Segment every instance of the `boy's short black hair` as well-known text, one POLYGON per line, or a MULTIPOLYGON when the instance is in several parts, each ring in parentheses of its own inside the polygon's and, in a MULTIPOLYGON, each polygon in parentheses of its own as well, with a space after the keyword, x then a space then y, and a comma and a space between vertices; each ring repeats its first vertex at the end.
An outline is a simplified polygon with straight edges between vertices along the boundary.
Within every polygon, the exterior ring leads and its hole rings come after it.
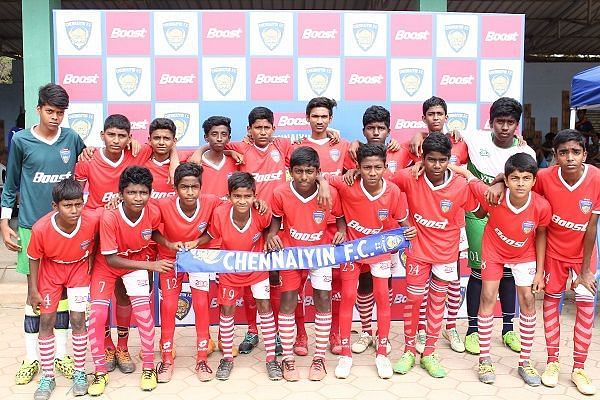
POLYGON ((243 188, 251 189, 254 192, 256 192, 256 183, 254 178, 251 173, 245 172, 238 172, 233 173, 228 179, 228 190, 229 194, 238 189, 243 188))
POLYGON ((364 159, 368 157, 375 156, 380 157, 385 164, 386 160, 386 150, 384 144, 374 144, 364 143, 360 142, 357 154, 357 161, 359 165, 361 164, 364 159))
POLYGON ((337 106, 337 102, 333 99, 330 99, 326 97, 318 97, 311 99, 308 103, 306 107, 306 116, 309 116, 312 109, 319 107, 323 107, 328 109, 330 117, 334 116, 333 115, 333 108, 337 106))
POLYGON ((203 170, 202 166, 192 162, 184 162, 179 165, 176 169, 174 173, 174 184, 176 188, 181 180, 185 177, 191 176, 197 178, 202 186, 202 176, 203 170))
POLYGON ((113 128, 125 130, 125 131, 130 134, 131 126, 129 119, 125 116, 121 114, 112 114, 105 119, 104 124, 103 130, 105 131, 108 129, 113 128))
POLYGON ((490 108, 490 121, 493 122, 495 118, 502 117, 513 117, 517 122, 520 120, 522 112, 522 107, 521 103, 516 100, 512 98, 506 97, 501 97, 492 104, 490 108))
POLYGON ((61 181, 54 185, 52 192, 52 198, 54 203, 57 204, 61 201, 66 200, 70 200, 83 199, 83 190, 79 182, 72 178, 68 178, 61 181))
POLYGON ((447 105, 444 99, 436 96, 432 96, 423 103, 422 108, 423 116, 425 116, 428 110, 431 108, 435 106, 439 106, 443 108, 445 114, 447 115, 447 105))
POLYGON ((306 146, 302 146, 295 149, 292 153, 290 159, 290 171, 296 166, 303 166, 314 167, 318 169, 320 168, 320 160, 317 151, 310 147, 306 146))
POLYGON ((274 125, 274 116, 273 111, 266 107, 254 107, 250 112, 248 116, 248 125, 251 126, 256 121, 260 119, 265 119, 272 125, 274 125))
POLYGON ((168 118, 156 118, 150 123, 149 130, 150 137, 154 131, 159 129, 166 130, 170 131, 175 139, 176 132, 176 127, 175 122, 168 118))
POLYGON ((526 153, 516 153, 508 158, 505 164, 504 171, 505 178, 507 177, 512 173, 516 171, 519 172, 527 172, 532 173, 534 177, 536 176, 539 168, 536 160, 530 155, 526 153))
POLYGON ((53 83, 49 83, 39 88, 38 95, 38 107, 41 107, 45 105, 49 105, 63 110, 68 108, 69 104, 69 96, 66 90, 61 86, 53 83))
POLYGON ((559 131, 556 135, 553 140, 553 149, 556 151, 559 145, 563 144, 570 141, 575 141, 579 145, 585 150, 586 149, 585 144, 585 139, 582 133, 576 130, 572 129, 566 129, 559 131))
POLYGON ((152 190, 153 177, 148 168, 140 166, 134 165, 133 166, 127 167, 122 173, 119 178, 119 192, 122 193, 125 188, 131 184, 135 185, 137 184, 142 185, 147 187, 150 193, 152 190))
POLYGON ((366 109, 363 115, 362 123, 364 129, 367 125, 371 123, 381 122, 385 124, 388 129, 390 128, 390 112, 384 107, 377 105, 372 105, 366 109))
POLYGON ((423 158, 428 154, 432 152, 438 152, 450 158, 451 156, 452 143, 451 143, 449 138, 444 134, 438 132, 434 132, 429 134, 424 140, 422 144, 423 158))
POLYGON ((221 116, 211 116, 203 122, 202 127, 206 136, 212 128, 216 126, 223 126, 227 127, 229 134, 231 134, 231 119, 227 117, 221 116))

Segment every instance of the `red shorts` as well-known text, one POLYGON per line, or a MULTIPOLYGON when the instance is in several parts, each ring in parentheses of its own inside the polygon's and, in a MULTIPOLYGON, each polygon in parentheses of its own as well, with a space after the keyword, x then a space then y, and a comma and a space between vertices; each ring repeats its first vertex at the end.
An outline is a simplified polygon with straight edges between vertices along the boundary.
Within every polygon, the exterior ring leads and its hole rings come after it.
MULTIPOLYGON (((545 283, 545 292, 549 294, 558 294, 563 292, 566 288, 566 283, 571 269, 574 273, 578 275, 581 273, 582 263, 575 263, 559 260, 546 255, 544 267, 545 283)), ((590 271, 595 275, 597 268, 597 258, 596 251, 594 248, 590 263, 590 271)))
POLYGON ((138 270, 118 269, 96 263, 92 272, 90 287, 90 294, 91 300, 110 300, 115 290, 115 283, 117 279, 123 277, 128 274, 133 273, 139 278, 137 282, 125 282, 125 277, 123 280, 128 295, 144 295, 145 291, 137 291, 135 289, 147 287, 149 291, 149 280, 148 271, 142 270, 138 270))
POLYGON ((363 270, 365 268, 370 271, 368 264, 362 264, 354 262, 349 262, 340 264, 339 269, 339 275, 340 279, 344 281, 349 280, 358 280, 360 274, 363 270))
POLYGON ((218 304, 225 306, 232 306, 236 305, 237 300, 243 297, 244 291, 248 288, 252 291, 253 298, 260 300, 265 300, 270 298, 270 284, 268 276, 267 278, 251 285, 235 286, 228 285, 222 282, 218 286, 218 304))
POLYGON ((87 272, 88 268, 87 260, 74 266, 50 264, 41 263, 38 274, 38 282, 37 284, 38 290, 43 300, 40 313, 52 313, 57 311, 58 303, 61 299, 64 288, 71 288, 88 287, 90 284, 90 276, 87 272))
POLYGON ((280 271, 279 273, 281 284, 280 292, 297 291, 301 291, 308 278, 308 270, 290 270, 288 271, 280 271))
POLYGON ((455 261, 451 263, 439 264, 434 264, 427 262, 420 261, 408 255, 406 261, 406 284, 413 286, 425 286, 430 279, 432 274, 441 279, 449 282, 458 279, 457 262, 455 261))

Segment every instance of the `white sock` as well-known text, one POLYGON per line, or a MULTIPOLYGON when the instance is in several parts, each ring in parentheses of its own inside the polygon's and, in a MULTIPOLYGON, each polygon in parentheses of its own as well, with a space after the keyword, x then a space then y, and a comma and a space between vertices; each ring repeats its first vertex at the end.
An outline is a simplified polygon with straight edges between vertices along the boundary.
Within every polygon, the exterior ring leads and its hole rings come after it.
POLYGON ((63 359, 67 354, 67 349, 68 329, 54 329, 56 350, 55 355, 55 359, 63 359))
MULTIPOLYGON (((25 343, 26 357, 25 362, 30 363, 34 361, 39 361, 38 348, 38 333, 29 333, 25 332, 25 343)), ((25 316, 36 316, 39 318, 34 312, 32 307, 29 305, 25 305, 25 316)))

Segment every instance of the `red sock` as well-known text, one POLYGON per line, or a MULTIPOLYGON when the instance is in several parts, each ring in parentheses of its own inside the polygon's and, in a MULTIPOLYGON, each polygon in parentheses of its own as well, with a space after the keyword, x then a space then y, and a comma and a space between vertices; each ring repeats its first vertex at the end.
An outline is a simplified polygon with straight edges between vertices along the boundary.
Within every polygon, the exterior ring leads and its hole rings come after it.
POLYGON ((293 358, 294 331, 294 324, 295 318, 294 314, 290 314, 280 313, 278 317, 278 326, 281 343, 283 350, 283 359, 289 358, 293 358))
POLYGON ((362 331, 372 335, 372 312, 374 307, 375 301, 373 293, 368 293, 364 294, 360 293, 357 293, 357 299, 356 303, 361 323, 361 327, 362 331))
POLYGON ((480 347, 480 354, 479 361, 490 358, 491 333, 493 326, 493 314, 487 315, 483 315, 480 313, 478 313, 478 328, 480 347))
POLYGON ((558 361, 560 344, 560 330, 559 307, 561 297, 561 293, 555 294, 546 293, 544 296, 543 307, 544 329, 548 357, 547 360, 548 363, 558 361))
POLYGON ((426 341, 423 356, 430 356, 435 350, 435 346, 439 336, 444 315, 447 289, 449 283, 433 277, 430 284, 429 291, 427 312, 426 335, 426 341))
POLYGON ((121 305, 117 304, 116 309, 116 318, 118 338, 117 347, 124 349, 127 349, 128 345, 129 329, 131 322, 132 312, 132 308, 131 304, 125 305, 121 305))
POLYGON ((88 330, 90 348, 96 373, 102 373, 106 374, 107 370, 105 362, 105 338, 103 337, 103 326, 107 319, 109 311, 110 300, 93 300, 91 303, 91 309, 88 330))
POLYGON ((389 337, 391 318, 391 307, 389 302, 388 289, 388 279, 384 278, 372 277, 373 285, 373 294, 377 308, 377 333, 378 339, 377 350, 377 354, 387 356, 387 345, 389 337))
POLYGON ((243 304, 248 326, 248 332, 255 334, 258 334, 258 329, 256 321, 257 315, 256 303, 252 293, 250 287, 246 287, 244 290, 243 299, 243 304))
POLYGON ((425 292, 425 286, 407 285, 407 301, 404 306, 404 313, 403 317, 404 323, 405 351, 411 351, 416 355, 415 343, 416 345, 416 336, 419 320, 419 308, 423 300, 425 292))
POLYGON ((332 304, 332 319, 331 324, 330 335, 334 334, 339 335, 340 333, 340 313, 341 297, 342 283, 339 271, 339 268, 333 268, 332 271, 332 290, 331 294, 332 304))
POLYGON ((341 291, 342 295, 340 305, 339 327, 342 350, 341 355, 350 357, 352 356, 350 347, 351 340, 350 342, 353 309, 356 301, 357 291, 357 279, 349 279, 347 280, 342 280, 342 289, 341 291))
POLYGON ((521 350, 519 360, 519 364, 523 365, 524 362, 529 360, 533 343, 536 323, 536 313, 529 315, 526 314, 521 311, 519 317, 519 327, 521 346, 521 350))
POLYGON ((220 315, 219 328, 222 343, 223 359, 228 360, 233 360, 232 350, 233 346, 234 328, 234 316, 226 316, 221 313, 220 315))
POLYGON ((275 360, 275 344, 276 328, 274 318, 272 311, 267 313, 259 313, 262 334, 265 347, 266 357, 266 362, 269 362, 275 360))
POLYGON ((54 373, 55 344, 55 337, 56 336, 52 335, 47 337, 38 337, 38 343, 40 359, 41 368, 44 376, 50 378, 54 378, 55 374, 54 373))
POLYGON ((108 349, 115 349, 115 345, 112 339, 111 333, 110 318, 110 313, 107 313, 106 319, 104 327, 104 347, 108 349))
POLYGON ((298 303, 295 309, 295 322, 297 329, 297 336, 302 336, 307 337, 307 333, 305 327, 305 318, 304 299, 304 295, 299 295, 298 303))
POLYGON ((161 281, 161 299, 160 303, 161 321, 161 337, 160 342, 161 354, 163 362, 173 363, 173 359, 172 355, 176 320, 176 315, 180 292, 180 287, 178 284, 177 288, 164 288, 161 281))
POLYGON ((209 329, 209 316, 208 295, 208 291, 191 288, 192 300, 192 304, 195 315, 195 320, 197 347, 197 360, 199 361, 203 360, 206 361, 208 356, 207 352, 208 350, 208 342, 210 338, 209 329))
POLYGON ((150 303, 149 296, 130 296, 132 311, 131 315, 137 325, 142 355, 142 369, 154 369, 154 342, 155 330, 153 317, 150 308, 150 303))
POLYGON ((456 320, 460 307, 460 302, 461 298, 460 291, 461 287, 460 280, 454 280, 448 285, 446 305, 447 309, 446 328, 447 330, 456 328, 456 320))
POLYGON ((281 298, 281 290, 280 292, 281 286, 279 285, 275 286, 271 285, 270 288, 270 301, 272 310, 274 317, 275 324, 276 330, 278 327, 278 317, 280 308, 281 298))
POLYGON ((315 315, 314 331, 315 333, 315 352, 314 357, 320 357, 324 358, 329 338, 328 339, 331 327, 331 313, 321 313, 317 312, 315 315))
POLYGON ((87 331, 80 334, 72 333, 72 342, 74 365, 74 369, 77 371, 85 371, 85 363, 87 348, 88 340, 88 336, 87 331))
POLYGON ((574 328, 574 348, 573 353, 574 363, 573 368, 584 368, 584 364, 587 358, 592 336, 592 330, 594 315, 594 298, 590 296, 584 296, 576 294, 576 318, 574 328))
POLYGON ((418 330, 426 330, 427 317, 426 312, 427 314, 427 304, 428 298, 429 284, 428 282, 425 286, 425 292, 419 308, 419 317, 418 330))

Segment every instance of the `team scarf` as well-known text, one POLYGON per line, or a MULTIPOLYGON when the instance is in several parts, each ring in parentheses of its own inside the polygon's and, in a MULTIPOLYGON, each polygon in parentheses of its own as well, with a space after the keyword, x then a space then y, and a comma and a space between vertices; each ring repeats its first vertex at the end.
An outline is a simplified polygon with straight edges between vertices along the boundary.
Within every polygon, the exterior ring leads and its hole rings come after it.
POLYGON ((228 250, 196 249, 178 252, 176 262, 176 272, 236 273, 263 272, 289 270, 309 270, 327 267, 343 263, 353 262, 383 254, 400 251, 409 245, 403 234, 406 228, 398 228, 343 243, 337 246, 329 245, 306 246, 285 248, 281 250, 266 253, 228 250))

